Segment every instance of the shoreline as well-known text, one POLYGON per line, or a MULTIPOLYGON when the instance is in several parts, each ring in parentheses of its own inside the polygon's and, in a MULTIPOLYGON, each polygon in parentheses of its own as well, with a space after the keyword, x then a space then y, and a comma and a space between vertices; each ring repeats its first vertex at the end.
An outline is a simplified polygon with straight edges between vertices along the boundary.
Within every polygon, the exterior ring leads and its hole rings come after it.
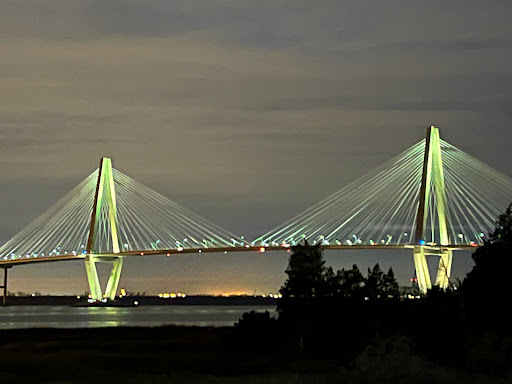
POLYGON ((94 303, 87 303, 87 296, 8 296, 6 306, 66 306, 95 307, 102 306, 109 307, 158 306, 263 306, 277 306, 276 299, 270 297, 252 296, 219 296, 197 295, 186 296, 185 298, 161 298, 157 296, 149 296, 135 295, 121 297, 112 302, 106 304, 94 303))

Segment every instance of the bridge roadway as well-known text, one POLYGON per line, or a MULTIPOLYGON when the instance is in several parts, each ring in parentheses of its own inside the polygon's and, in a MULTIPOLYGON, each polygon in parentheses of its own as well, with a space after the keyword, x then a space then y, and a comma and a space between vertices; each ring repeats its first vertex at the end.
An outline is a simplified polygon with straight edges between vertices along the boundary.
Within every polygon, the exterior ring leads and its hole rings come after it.
MULTIPOLYGON (((205 253, 238 252, 256 252, 261 253, 265 251, 288 251, 292 247, 276 246, 269 246, 265 247, 257 246, 235 246, 233 247, 228 247, 194 248, 151 250, 127 251, 118 253, 104 254, 90 254, 106 261, 110 259, 115 259, 119 257, 134 257, 162 255, 170 256, 177 254, 205 253)), ((65 255, 55 256, 19 258, 12 260, 0 260, 0 268, 9 268, 13 266, 33 263, 63 261, 68 260, 84 260, 89 254, 80 254, 78 255, 65 255)), ((324 245, 321 249, 330 250, 385 250, 408 249, 414 249, 415 245, 409 244, 403 245, 324 245)), ((441 250, 466 250, 475 249, 479 245, 454 245, 438 246, 426 245, 424 247, 426 256, 430 253, 438 255, 441 250)))

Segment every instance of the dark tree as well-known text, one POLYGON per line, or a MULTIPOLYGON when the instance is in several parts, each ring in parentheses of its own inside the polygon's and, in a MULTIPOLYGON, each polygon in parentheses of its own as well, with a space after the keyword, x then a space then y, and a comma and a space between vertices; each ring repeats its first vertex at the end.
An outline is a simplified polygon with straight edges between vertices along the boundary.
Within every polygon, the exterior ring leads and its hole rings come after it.
POLYGON ((387 273, 383 275, 383 293, 386 298, 393 298, 395 299, 399 298, 399 287, 398 283, 395 278, 392 268, 390 267, 387 273))
POLYGON ((372 269, 368 268, 368 275, 365 281, 364 291, 366 296, 371 299, 375 299, 379 298, 383 295, 384 283, 384 275, 378 263, 372 269))
POLYGON ((475 264, 473 268, 468 274, 462 285, 464 304, 470 315, 482 323, 497 322, 508 323, 511 319, 509 309, 512 302, 512 287, 510 283, 512 267, 512 203, 504 214, 500 215, 494 232, 484 241, 484 245, 474 252, 473 257, 475 264))
POLYGON ((290 257, 288 268, 285 271, 288 277, 280 291, 281 294, 285 297, 299 298, 306 299, 314 297, 325 292, 325 281, 324 277, 325 273, 324 261, 320 244, 311 245, 305 240, 304 244, 300 244, 292 247, 292 253, 290 257))
POLYGON ((336 274, 331 266, 325 269, 323 276, 324 281, 322 289, 321 295, 325 297, 331 297, 340 295, 341 281, 341 276, 339 270, 336 274))
POLYGON ((358 267, 354 263, 352 269, 346 270, 343 269, 337 273, 340 275, 340 284, 341 282, 340 292, 344 298, 361 298, 363 293, 362 289, 364 284, 365 280, 358 267))

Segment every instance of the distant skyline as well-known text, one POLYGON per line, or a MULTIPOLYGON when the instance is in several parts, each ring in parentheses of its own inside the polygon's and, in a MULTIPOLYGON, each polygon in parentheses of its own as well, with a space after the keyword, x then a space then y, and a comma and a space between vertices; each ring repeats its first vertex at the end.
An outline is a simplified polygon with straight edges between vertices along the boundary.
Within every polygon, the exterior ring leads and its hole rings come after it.
MULTIPOLYGON (((511 144, 512 58, 512 31, 509 20, 512 4, 500 1, 465 1, 414 3, 405 1, 319 2, 288 0, 276 2, 224 1, 69 1, 41 0, 36 2, 7 0, 0 3, 0 192, 0 244, 8 240, 95 169, 101 156, 112 156, 115 167, 158 192, 236 234, 252 238, 262 234, 334 192, 424 138, 426 126, 438 125, 442 138, 503 173, 512 177, 511 144)), ((254 292, 276 291, 282 283, 288 255, 284 253, 189 256, 126 261, 121 285, 130 290, 155 292, 180 289, 192 293, 254 292)), ((88 289, 83 263, 75 261, 10 269, 10 291, 75 294, 88 289)), ((350 267, 355 261, 362 270, 377 261, 386 269, 391 265, 403 285, 413 274, 412 254, 355 255, 349 254, 325 253, 330 264, 350 267)), ((454 275, 463 276, 471 266, 468 253, 454 264, 454 275)))

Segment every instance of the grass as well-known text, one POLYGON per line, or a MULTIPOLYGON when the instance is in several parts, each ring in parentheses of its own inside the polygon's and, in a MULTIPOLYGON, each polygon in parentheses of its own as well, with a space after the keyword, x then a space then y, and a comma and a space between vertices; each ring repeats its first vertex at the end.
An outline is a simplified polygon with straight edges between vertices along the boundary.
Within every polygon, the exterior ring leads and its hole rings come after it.
MULTIPOLYGON (((223 384, 298 383, 302 384, 359 383, 445 383, 462 382, 483 384, 496 382, 491 376, 456 371, 453 367, 444 367, 432 362, 420 352, 411 338, 398 335, 377 337, 348 361, 336 355, 325 357, 305 357, 298 354, 293 344, 282 343, 278 340, 258 340, 241 338, 234 328, 168 327, 145 328, 141 327, 122 327, 118 328, 76 329, 36 329, 0 331, 0 383, 112 383, 206 383, 223 384)), ((343 350, 345 346, 339 345, 338 350, 343 350)))

